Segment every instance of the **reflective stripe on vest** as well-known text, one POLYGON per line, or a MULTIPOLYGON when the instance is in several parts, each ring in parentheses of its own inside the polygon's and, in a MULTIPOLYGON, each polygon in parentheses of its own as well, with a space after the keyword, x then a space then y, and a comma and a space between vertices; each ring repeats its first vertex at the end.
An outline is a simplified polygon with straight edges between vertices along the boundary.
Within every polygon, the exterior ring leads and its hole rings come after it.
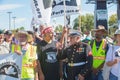
POLYGON ((100 45, 98 50, 97 51, 96 44, 95 40, 94 40, 92 48, 93 58, 94 59, 93 62, 93 68, 98 68, 105 60, 105 50, 103 50, 104 40, 102 40, 102 43, 100 45))
POLYGON ((24 78, 34 78, 35 75, 34 72, 35 74, 34 70, 35 66, 36 54, 36 46, 29 45, 27 50, 24 56, 23 55, 22 68, 22 73, 21 77, 24 78))
POLYGON ((105 56, 94 56, 93 59, 96 60, 105 60, 105 56))

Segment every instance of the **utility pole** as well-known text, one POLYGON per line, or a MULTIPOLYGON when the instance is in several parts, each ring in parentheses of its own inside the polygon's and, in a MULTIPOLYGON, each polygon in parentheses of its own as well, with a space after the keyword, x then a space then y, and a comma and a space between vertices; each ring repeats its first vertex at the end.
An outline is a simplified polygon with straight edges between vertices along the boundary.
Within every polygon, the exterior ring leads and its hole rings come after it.
POLYGON ((15 21, 16 17, 11 17, 13 18, 14 29, 15 31, 15 21))
POLYGON ((11 30, 11 13, 13 12, 7 12, 9 15, 9 30, 11 30))
POLYGON ((120 0, 117 0, 117 11, 118 23, 118 27, 120 30, 120 0))
POLYGON ((107 1, 105 0, 96 0, 95 9, 95 17, 96 15, 95 20, 95 27, 98 28, 98 25, 102 25, 105 26, 105 29, 108 30, 108 24, 107 26, 108 22, 107 24, 108 19, 108 15, 107 6, 107 1))
POLYGON ((108 22, 107 24, 108 20, 108 17, 107 4, 113 3, 117 0, 87 0, 86 4, 87 3, 91 4, 95 4, 95 14, 94 12, 95 18, 93 19, 95 19, 94 23, 95 22, 94 24, 95 28, 98 28, 98 25, 102 25, 105 26, 105 29, 108 30, 108 24, 107 26, 108 22))

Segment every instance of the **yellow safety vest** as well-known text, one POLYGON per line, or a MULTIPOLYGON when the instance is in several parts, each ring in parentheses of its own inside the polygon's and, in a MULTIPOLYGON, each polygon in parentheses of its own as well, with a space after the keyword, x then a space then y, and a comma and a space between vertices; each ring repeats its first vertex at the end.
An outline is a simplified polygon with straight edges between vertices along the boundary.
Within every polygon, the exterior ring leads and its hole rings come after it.
POLYGON ((36 59, 36 46, 30 45, 29 45, 28 49, 23 57, 22 66, 22 73, 21 78, 34 78, 35 74, 34 69, 36 65, 35 63, 36 59))
POLYGON ((21 46, 20 45, 12 44, 11 47, 11 52, 14 53, 16 49, 17 50, 20 50, 21 52, 21 46))
POLYGON ((97 51, 96 44, 95 40, 94 40, 92 48, 93 60, 93 68, 95 68, 95 69, 99 67, 105 60, 105 50, 103 48, 104 42, 106 41, 102 40, 102 44, 101 42, 99 49, 97 51))

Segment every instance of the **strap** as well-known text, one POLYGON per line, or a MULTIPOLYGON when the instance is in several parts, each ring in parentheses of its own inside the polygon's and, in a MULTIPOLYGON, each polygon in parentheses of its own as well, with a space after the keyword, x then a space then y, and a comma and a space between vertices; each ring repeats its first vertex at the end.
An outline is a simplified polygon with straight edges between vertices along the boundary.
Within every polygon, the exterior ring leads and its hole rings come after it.
POLYGON ((112 45, 112 60, 114 56, 113 54, 114 50, 114 45, 112 45))
POLYGON ((88 62, 80 62, 78 63, 68 63, 68 66, 72 67, 79 66, 86 64, 88 62))

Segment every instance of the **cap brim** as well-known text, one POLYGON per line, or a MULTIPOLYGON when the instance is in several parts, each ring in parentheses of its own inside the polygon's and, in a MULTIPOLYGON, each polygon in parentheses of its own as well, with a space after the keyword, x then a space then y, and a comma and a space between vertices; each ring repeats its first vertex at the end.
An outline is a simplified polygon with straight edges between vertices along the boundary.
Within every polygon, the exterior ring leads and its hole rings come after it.
POLYGON ((16 33, 15 36, 16 39, 18 39, 19 35, 26 35, 28 37, 26 37, 28 40, 29 35, 25 33, 16 33))
POLYGON ((72 37, 75 36, 73 37, 82 36, 80 34, 76 33, 71 33, 67 36, 71 37, 72 35, 72 37))
POLYGON ((103 29, 92 29, 92 31, 97 32, 97 31, 101 31, 105 34, 109 33, 108 32, 107 30, 103 29))

